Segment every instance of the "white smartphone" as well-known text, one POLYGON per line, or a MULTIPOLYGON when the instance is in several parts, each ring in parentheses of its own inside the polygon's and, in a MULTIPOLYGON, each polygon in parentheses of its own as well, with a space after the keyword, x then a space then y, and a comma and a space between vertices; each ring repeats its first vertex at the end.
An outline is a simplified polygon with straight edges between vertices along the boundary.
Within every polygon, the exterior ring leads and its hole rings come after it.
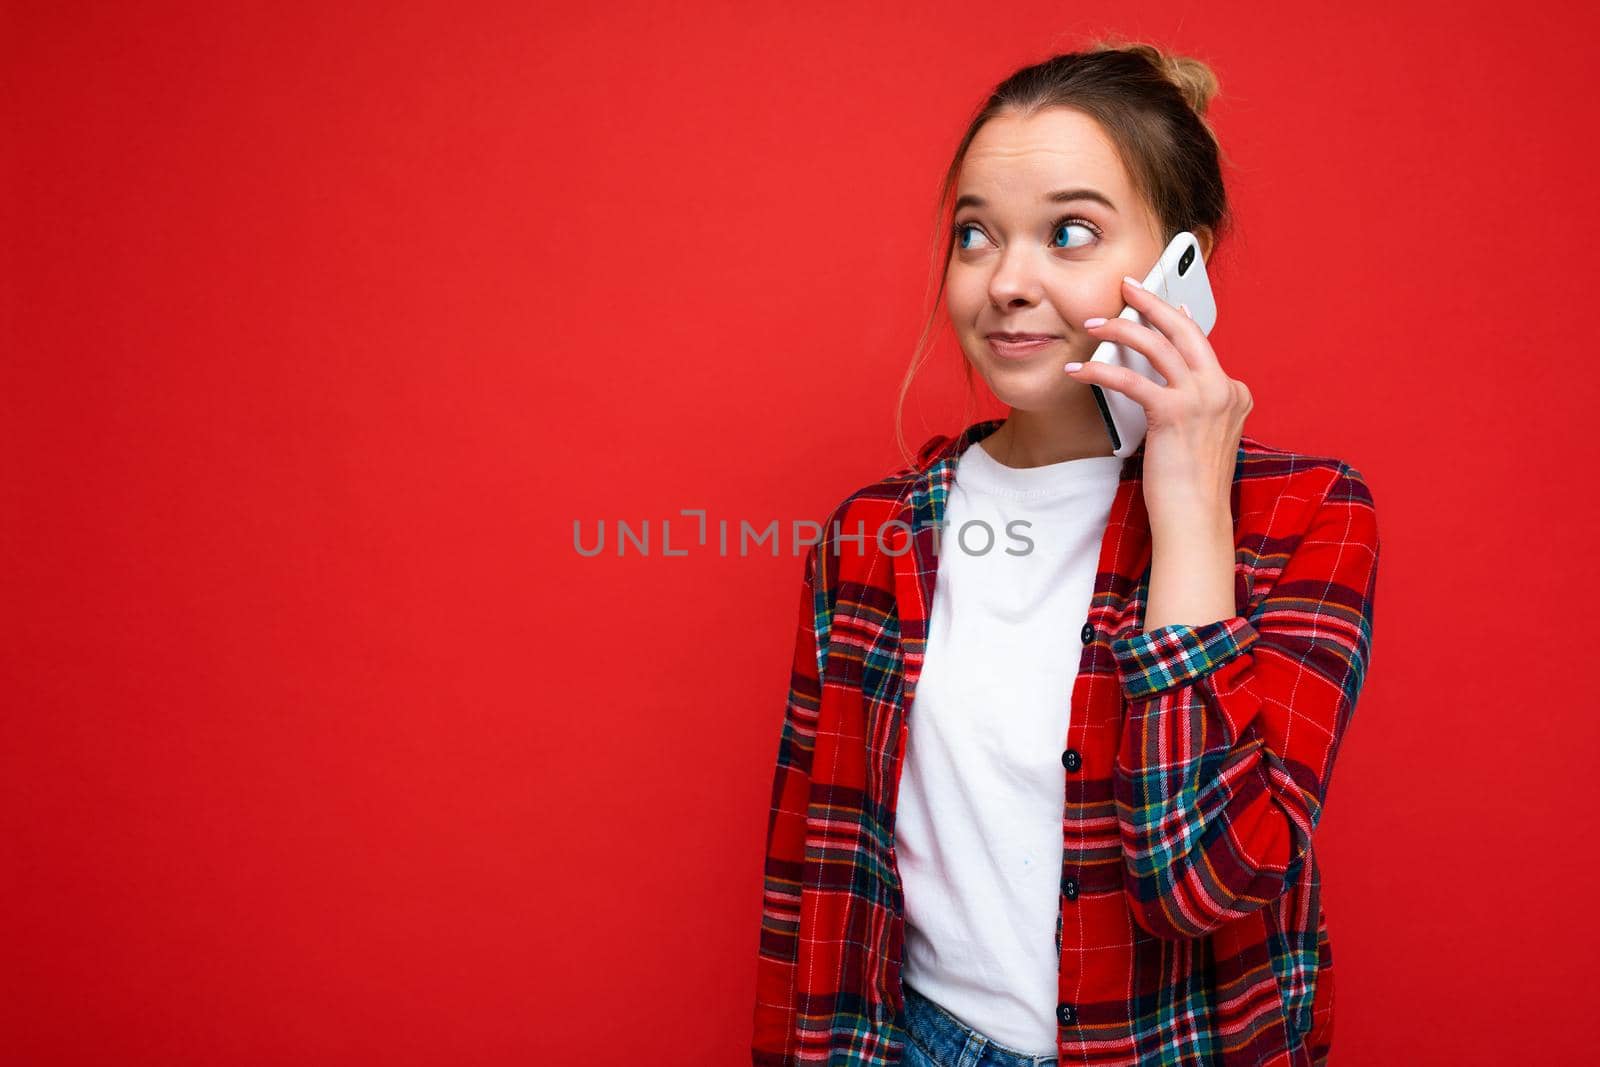
MULTIPOLYGON (((1175 307, 1181 303, 1186 305, 1204 334, 1209 335, 1215 323, 1216 307, 1198 240, 1191 232, 1183 231, 1174 237, 1142 282, 1145 288, 1175 307)), ((1143 406, 1120 392, 1091 385, 1114 449, 1114 455, 1124 457, 1136 450, 1145 437, 1148 422, 1143 406)), ((1097 348, 1089 360, 1128 368, 1164 386, 1168 383, 1142 352, 1106 339, 1097 348)), ((1125 306, 1119 316, 1155 328, 1142 314, 1130 306, 1125 306)))

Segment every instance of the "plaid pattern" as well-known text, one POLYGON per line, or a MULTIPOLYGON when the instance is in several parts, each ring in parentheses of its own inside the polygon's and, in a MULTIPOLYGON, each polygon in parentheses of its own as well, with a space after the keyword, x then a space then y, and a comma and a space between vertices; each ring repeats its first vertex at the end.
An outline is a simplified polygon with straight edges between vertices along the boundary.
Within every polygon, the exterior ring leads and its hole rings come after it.
MULTIPOLYGON (((1149 581, 1150 539, 1141 483, 1143 448, 1126 458, 1102 544, 1063 756, 1063 871, 1056 939, 1060 958, 1058 1051, 1061 1065, 1325 1065, 1332 1037, 1333 969, 1313 838, 1339 748, 1369 661, 1378 540, 1372 499, 1360 472, 1338 460, 1289 452, 1243 437, 1233 485, 1238 615, 1203 625, 1141 629, 1149 581)), ((894 856, 895 799, 937 574, 936 535, 960 453, 1002 425, 996 418, 926 442, 914 464, 850 495, 834 509, 804 565, 794 654, 768 822, 752 1052, 753 1065, 888 1065, 901 1063, 907 1039, 902 988, 903 898, 894 856)))

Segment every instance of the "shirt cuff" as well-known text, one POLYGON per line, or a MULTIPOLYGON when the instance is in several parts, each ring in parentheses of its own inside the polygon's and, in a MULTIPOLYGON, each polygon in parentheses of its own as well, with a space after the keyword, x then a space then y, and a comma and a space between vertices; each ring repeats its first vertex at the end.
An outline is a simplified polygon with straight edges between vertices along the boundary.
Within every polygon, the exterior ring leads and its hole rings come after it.
POLYGON ((1131 700, 1144 699, 1169 689, 1191 683, 1209 674, 1249 649, 1257 639, 1258 632, 1250 621, 1241 615, 1201 625, 1175 623, 1112 641, 1110 647, 1118 669, 1125 694, 1131 700))

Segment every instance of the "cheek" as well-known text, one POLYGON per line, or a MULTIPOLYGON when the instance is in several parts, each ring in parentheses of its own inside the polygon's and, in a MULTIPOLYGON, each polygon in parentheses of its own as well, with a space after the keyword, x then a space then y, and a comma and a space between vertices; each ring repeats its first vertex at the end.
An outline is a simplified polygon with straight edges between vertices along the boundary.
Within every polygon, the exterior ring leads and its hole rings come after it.
POLYGON ((1106 314, 1108 292, 1114 295, 1117 291, 1115 286, 1108 288, 1100 284, 1098 280, 1082 279, 1070 284, 1059 284, 1048 288, 1047 293, 1060 318, 1072 329, 1081 331, 1083 320, 1091 316, 1106 314))
POLYGON ((981 282, 977 282, 962 272, 952 272, 946 276, 944 300, 951 319, 958 326, 969 325, 980 311, 986 299, 981 282))

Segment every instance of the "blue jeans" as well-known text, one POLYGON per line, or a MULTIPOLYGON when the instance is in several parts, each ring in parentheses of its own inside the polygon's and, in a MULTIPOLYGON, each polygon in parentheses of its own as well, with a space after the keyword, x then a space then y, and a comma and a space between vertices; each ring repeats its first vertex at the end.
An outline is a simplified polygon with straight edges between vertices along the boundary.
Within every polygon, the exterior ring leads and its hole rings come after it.
POLYGON ((902 980, 909 1036, 903 1061, 905 1067, 1052 1067, 1057 1064, 1057 1056, 1028 1054, 998 1043, 963 1023, 935 1002, 919 993, 902 980))

